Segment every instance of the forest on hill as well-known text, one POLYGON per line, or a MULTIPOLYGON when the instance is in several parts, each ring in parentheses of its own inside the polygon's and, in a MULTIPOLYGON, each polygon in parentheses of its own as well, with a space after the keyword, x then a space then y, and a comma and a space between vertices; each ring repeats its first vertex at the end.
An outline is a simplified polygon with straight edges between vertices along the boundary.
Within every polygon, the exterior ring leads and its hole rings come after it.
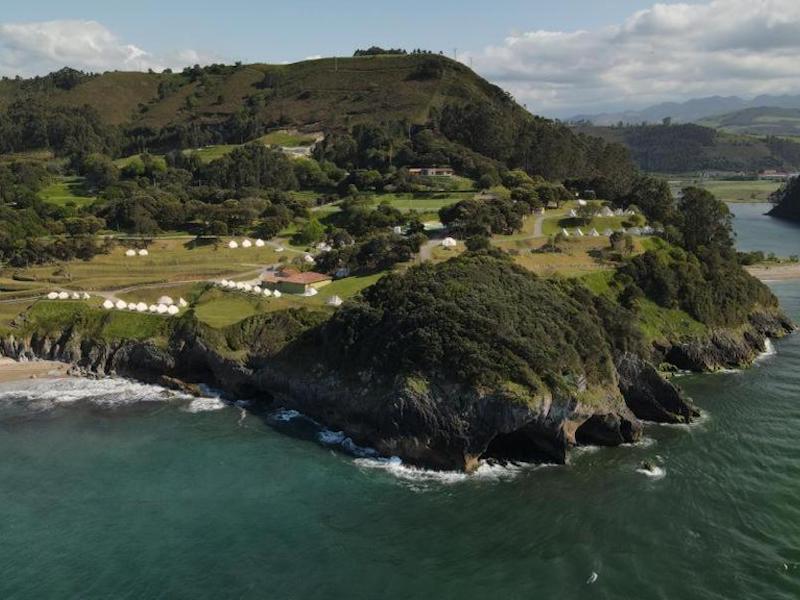
POLYGON ((647 172, 668 173, 681 173, 705 171, 728 171, 754 173, 767 169, 794 170, 800 168, 800 144, 792 140, 777 136, 759 137, 732 134, 696 124, 675 124, 667 122, 657 125, 619 125, 611 127, 599 127, 585 123, 575 124, 572 128, 578 133, 602 137, 608 141, 625 145, 639 168, 647 172))

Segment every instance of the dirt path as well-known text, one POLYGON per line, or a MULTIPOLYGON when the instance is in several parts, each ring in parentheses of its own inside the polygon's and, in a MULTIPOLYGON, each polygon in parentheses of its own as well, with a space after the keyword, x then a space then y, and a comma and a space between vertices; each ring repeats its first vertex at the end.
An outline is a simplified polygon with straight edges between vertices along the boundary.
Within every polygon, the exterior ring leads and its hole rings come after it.
POLYGON ((536 217, 534 224, 533 238, 544 237, 543 228, 543 224, 545 219, 545 215, 540 215, 536 217))

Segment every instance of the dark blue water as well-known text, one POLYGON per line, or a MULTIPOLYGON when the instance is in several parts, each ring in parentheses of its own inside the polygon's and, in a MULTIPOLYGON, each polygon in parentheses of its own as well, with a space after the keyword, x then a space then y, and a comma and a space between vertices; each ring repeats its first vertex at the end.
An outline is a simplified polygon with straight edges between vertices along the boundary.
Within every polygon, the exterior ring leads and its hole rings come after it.
MULTIPOLYGON (((123 382, 26 383, 0 393, 0 598, 22 600, 48 598, 414 598, 795 599, 800 597, 800 336, 775 343, 777 352, 746 372, 682 378, 682 383, 709 417, 694 427, 650 426, 645 444, 627 448, 581 451, 567 467, 484 469, 476 476, 426 473, 368 459, 356 459, 321 443, 281 435, 271 424, 231 406, 165 397, 160 390, 123 382), (658 464, 664 476, 652 479, 635 470, 645 458, 658 464)), ((788 312, 800 320, 800 282, 773 285, 788 312)))

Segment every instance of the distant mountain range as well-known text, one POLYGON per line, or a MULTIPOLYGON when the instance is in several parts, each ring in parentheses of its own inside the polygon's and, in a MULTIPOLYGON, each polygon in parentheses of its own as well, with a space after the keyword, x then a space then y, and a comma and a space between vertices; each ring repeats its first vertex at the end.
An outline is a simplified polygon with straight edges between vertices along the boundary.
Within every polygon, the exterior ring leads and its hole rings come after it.
POLYGON ((688 100, 682 103, 672 102, 661 103, 641 110, 609 113, 577 115, 567 120, 571 122, 590 122, 595 125, 608 126, 622 122, 627 124, 650 123, 660 123, 666 118, 671 118, 673 122, 685 123, 698 122, 750 109, 763 109, 767 108, 784 109, 800 109, 800 95, 762 95, 749 100, 736 96, 715 96, 688 100))

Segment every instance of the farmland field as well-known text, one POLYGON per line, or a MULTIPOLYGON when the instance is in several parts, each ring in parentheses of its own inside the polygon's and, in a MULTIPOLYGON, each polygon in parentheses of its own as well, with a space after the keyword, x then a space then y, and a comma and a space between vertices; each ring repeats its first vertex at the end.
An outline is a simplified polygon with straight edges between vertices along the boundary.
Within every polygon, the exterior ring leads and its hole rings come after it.
POLYGON ((683 180, 670 180, 670 186, 675 194, 685 187, 694 185, 708 190, 720 199, 727 202, 767 202, 771 193, 779 188, 782 182, 766 180, 698 180, 687 179, 683 180))

